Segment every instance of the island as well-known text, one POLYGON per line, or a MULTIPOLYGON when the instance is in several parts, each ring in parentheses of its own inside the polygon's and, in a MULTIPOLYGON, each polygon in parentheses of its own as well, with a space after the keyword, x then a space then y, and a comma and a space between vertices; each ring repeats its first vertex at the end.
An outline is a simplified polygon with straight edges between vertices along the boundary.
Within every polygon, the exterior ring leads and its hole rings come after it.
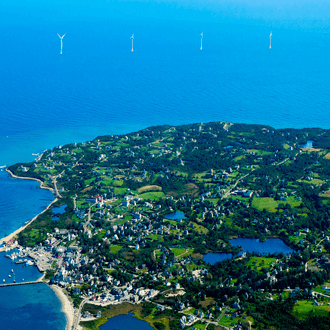
POLYGON ((12 165, 7 169, 14 177, 38 179, 44 188, 52 189, 55 199, 47 209, 9 237, 2 240, 4 249, 19 248, 22 255, 28 255, 44 274, 41 280, 49 284, 61 299, 68 318, 68 329, 97 329, 114 316, 130 313, 159 330, 186 329, 329 329, 330 325, 330 130, 317 128, 295 129, 277 129, 263 125, 252 125, 223 122, 213 122, 176 126, 167 125, 151 127, 130 134, 101 136, 84 143, 74 143, 47 150, 32 162, 12 165), (270 248, 266 252, 261 247, 268 243, 270 248), (212 254, 212 263, 204 256, 212 254))

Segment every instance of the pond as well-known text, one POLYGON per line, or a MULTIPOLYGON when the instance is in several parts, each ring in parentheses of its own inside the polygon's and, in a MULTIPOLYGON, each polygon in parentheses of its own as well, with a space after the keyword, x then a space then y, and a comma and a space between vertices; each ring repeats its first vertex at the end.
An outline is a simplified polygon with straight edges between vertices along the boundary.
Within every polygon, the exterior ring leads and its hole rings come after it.
MULTIPOLYGON (((259 239, 239 238, 230 240, 230 243, 234 246, 241 246, 243 250, 239 254, 239 256, 243 252, 248 252, 252 253, 253 252, 262 254, 281 253, 287 254, 295 252, 281 240, 276 238, 272 238, 268 239, 264 242, 260 242, 259 239)), ((232 254, 224 253, 209 253, 203 256, 205 257, 202 259, 211 264, 228 259, 233 258, 232 254)), ((238 255, 233 256, 235 257, 238 255)))
POLYGON ((131 313, 127 314, 129 315, 121 315, 114 317, 110 319, 104 324, 99 327, 100 330, 120 330, 124 329, 137 330, 153 330, 153 328, 146 321, 142 321, 138 319, 131 313))
POLYGON ((307 148, 313 148, 313 141, 312 140, 308 140, 306 144, 302 145, 300 145, 300 147, 305 148, 309 149, 307 148))
POLYGON ((64 214, 65 212, 65 208, 68 206, 65 204, 59 207, 53 207, 52 209, 52 213, 57 214, 64 214))
POLYGON ((167 219, 171 220, 175 220, 186 219, 186 218, 183 212, 179 211, 176 211, 176 212, 164 215, 166 216, 163 216, 167 219))

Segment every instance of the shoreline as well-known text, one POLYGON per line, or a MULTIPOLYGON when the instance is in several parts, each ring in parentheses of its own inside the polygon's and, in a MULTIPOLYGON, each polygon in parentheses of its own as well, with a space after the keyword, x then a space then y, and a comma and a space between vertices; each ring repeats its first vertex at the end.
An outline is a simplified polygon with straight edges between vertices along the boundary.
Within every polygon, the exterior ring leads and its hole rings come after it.
POLYGON ((73 326, 74 322, 74 318, 75 312, 74 308, 71 302, 62 290, 62 289, 57 286, 53 284, 54 285, 48 285, 55 293, 57 297, 58 297, 60 301, 62 306, 61 310, 65 315, 67 322, 65 330, 71 330, 73 326))
MULTIPOLYGON (((0 244, 1 244, 12 239, 22 231, 34 221, 42 214, 48 210, 54 203, 58 201, 58 198, 55 198, 44 210, 32 218, 30 221, 19 228, 12 233, 6 236, 7 237, 0 238, 0 244)), ((48 189, 52 191, 54 195, 54 189, 48 187, 44 187, 42 181, 38 179, 34 178, 20 177, 13 174, 10 170, 6 169, 7 172, 13 177, 18 179, 22 179, 35 180, 39 182, 40 182, 40 188, 44 189, 48 189)), ((1 251, 4 248, 0 249, 0 250, 1 251)))
POLYGON ((10 174, 13 178, 21 179, 30 180, 38 181, 40 184, 40 188, 42 189, 46 189, 51 190, 55 195, 55 192, 53 188, 48 187, 44 186, 44 182, 41 180, 36 178, 28 177, 21 177, 14 174, 7 168, 6 167, 5 171, 10 174))

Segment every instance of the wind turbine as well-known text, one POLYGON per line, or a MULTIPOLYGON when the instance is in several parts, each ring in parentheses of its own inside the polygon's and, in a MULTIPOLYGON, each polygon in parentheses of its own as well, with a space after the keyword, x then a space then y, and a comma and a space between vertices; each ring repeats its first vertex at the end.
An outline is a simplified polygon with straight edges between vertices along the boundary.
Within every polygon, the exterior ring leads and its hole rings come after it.
POLYGON ((203 35, 203 31, 201 34, 201 45, 200 50, 202 50, 202 43, 203 35))
POLYGON ((131 52, 133 52, 134 51, 133 46, 134 34, 133 34, 130 39, 132 39, 132 47, 131 52))
POLYGON ((63 37, 64 39, 65 33, 62 37, 58 34, 57 34, 61 40, 61 49, 60 54, 62 55, 63 41, 63 37))
POLYGON ((270 36, 270 44, 269 49, 271 49, 271 41, 272 33, 271 31, 269 38, 270 36))

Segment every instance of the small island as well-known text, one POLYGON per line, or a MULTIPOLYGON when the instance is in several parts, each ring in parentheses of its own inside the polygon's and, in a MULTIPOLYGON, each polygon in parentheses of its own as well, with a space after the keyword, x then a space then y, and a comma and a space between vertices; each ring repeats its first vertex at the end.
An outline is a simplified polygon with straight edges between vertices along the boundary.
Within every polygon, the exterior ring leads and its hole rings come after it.
POLYGON ((16 232, 3 240, 4 248, 19 247, 23 253, 31 257, 44 275, 41 280, 49 284, 60 297, 68 319, 68 329, 97 329, 114 316, 130 313, 159 330, 188 329, 328 329, 330 325, 330 220, 330 130, 314 128, 302 129, 275 129, 269 126, 215 122, 175 126, 156 126, 125 135, 100 136, 91 141, 58 146, 44 152, 34 162, 14 164, 7 169, 14 177, 39 179, 43 187, 53 190, 55 199, 45 210, 16 232), (220 256, 213 262, 206 262, 203 256, 210 253, 220 256), (261 247, 269 241, 271 247, 266 251, 261 247), (248 239, 249 247, 242 246, 248 239), (233 244, 237 238, 241 244, 233 244))

